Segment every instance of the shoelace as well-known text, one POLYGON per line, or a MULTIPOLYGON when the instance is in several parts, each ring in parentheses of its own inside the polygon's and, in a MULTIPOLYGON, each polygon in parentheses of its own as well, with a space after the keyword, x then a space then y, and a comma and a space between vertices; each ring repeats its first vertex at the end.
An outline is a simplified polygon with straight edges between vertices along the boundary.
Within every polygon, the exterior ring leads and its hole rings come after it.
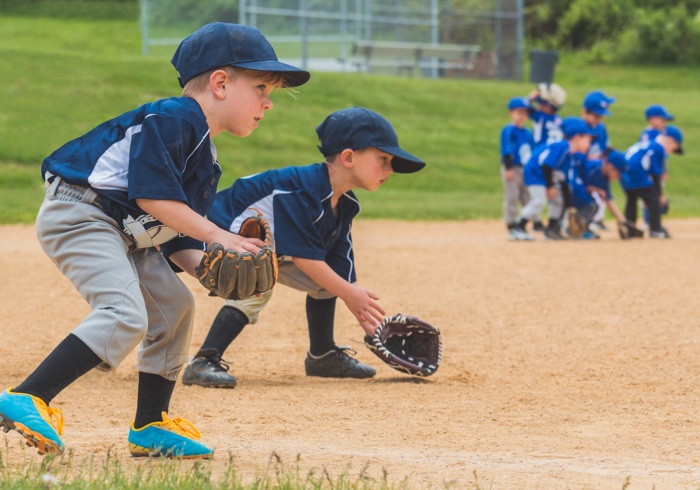
POLYGON ((352 348, 349 346, 337 346, 336 349, 336 353, 335 355, 340 358, 345 357, 347 357, 352 360, 356 362, 359 362, 351 356, 357 355, 357 351, 352 348))
POLYGON ((36 397, 32 396, 36 406, 42 417, 45 420, 57 430, 58 435, 62 435, 63 428, 64 424, 64 418, 62 410, 54 408, 48 407, 44 401, 36 397))
POLYGON ((230 362, 224 360, 220 357, 216 356, 214 356, 207 359, 209 363, 210 363, 217 367, 221 368, 222 371, 227 372, 230 368, 230 362))
POLYGON ((193 439, 198 439, 202 436, 200 432, 192 423, 182 418, 176 418, 172 419, 167 416, 166 412, 162 412, 163 423, 168 429, 186 437, 193 439))

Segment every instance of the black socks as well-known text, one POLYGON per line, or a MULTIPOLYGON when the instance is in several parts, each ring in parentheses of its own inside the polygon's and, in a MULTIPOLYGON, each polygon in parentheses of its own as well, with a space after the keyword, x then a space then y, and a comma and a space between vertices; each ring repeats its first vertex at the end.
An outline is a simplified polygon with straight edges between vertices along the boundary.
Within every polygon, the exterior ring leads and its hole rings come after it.
POLYGON ((64 389, 87 372, 99 365, 102 361, 86 344, 73 334, 69 334, 21 384, 14 388, 13 392, 29 394, 38 397, 48 404, 64 389))
POLYGON ((177 381, 171 381, 159 375, 141 372, 139 372, 137 406, 134 427, 137 429, 141 428, 150 423, 163 421, 161 412, 169 412, 169 404, 176 382, 177 381))
MULTIPOLYGON (((216 349, 221 356, 249 322, 249 320, 245 314, 236 308, 229 306, 222 307, 214 321, 207 336, 202 345, 200 351, 207 349, 216 349)), ((194 356, 199 357, 199 352, 194 356)))
POLYGON ((315 299, 307 295, 306 302, 306 310, 311 354, 315 356, 320 356, 335 348, 334 335, 334 323, 335 307, 337 298, 323 299, 315 299))

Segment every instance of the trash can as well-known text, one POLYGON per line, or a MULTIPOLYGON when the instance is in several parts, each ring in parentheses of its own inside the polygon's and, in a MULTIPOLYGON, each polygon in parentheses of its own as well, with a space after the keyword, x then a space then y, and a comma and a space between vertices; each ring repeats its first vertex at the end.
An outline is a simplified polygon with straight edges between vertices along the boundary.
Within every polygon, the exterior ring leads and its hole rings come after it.
POLYGON ((531 66, 530 75, 530 82, 535 84, 544 83, 551 84, 554 80, 554 72, 558 59, 558 51, 531 50, 530 55, 531 66))

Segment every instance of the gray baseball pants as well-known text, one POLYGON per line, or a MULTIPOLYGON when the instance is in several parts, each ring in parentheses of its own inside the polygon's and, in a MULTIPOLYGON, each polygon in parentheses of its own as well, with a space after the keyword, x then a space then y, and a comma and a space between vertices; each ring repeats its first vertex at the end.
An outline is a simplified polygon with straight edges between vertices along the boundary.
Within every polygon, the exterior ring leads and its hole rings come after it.
MULTIPOLYGON (((542 211, 548 202, 547 197, 547 188, 542 185, 535 185, 526 187, 529 193, 530 199, 526 205, 521 210, 519 219, 526 219, 530 221, 540 221, 542 211)), ((554 199, 549 202, 549 220, 559 220, 562 218, 564 209, 564 200, 561 192, 558 188, 554 199)))
POLYGON ((523 166, 517 166, 513 167, 514 177, 512 180, 507 180, 505 176, 505 167, 501 166, 501 174, 505 196, 503 206, 503 210, 504 220, 507 225, 516 224, 518 221, 518 204, 525 206, 530 199, 528 188, 525 186, 523 178, 523 166))
POLYGON ((179 372, 187 361, 194 316, 194 299, 190 291, 171 269, 160 252, 154 248, 135 249, 129 237, 121 232, 117 223, 95 204, 96 193, 88 188, 82 197, 58 188, 61 178, 56 178, 49 188, 37 218, 36 232, 43 250, 94 310, 71 332, 80 339, 103 361, 99 368, 106 370, 116 368, 135 347, 139 346, 137 368, 140 372, 156 374, 170 380, 176 380, 179 372))
MULTIPOLYGON (((293 263, 291 257, 280 257, 279 266, 278 283, 283 284, 297 290, 305 292, 314 299, 329 299, 336 296, 317 284, 293 263)), ((226 300, 226 306, 231 306, 239 310, 245 314, 249 320, 250 325, 258 322, 260 313, 272 297, 272 289, 261 294, 260 298, 254 297, 247 298, 240 300, 226 300)))

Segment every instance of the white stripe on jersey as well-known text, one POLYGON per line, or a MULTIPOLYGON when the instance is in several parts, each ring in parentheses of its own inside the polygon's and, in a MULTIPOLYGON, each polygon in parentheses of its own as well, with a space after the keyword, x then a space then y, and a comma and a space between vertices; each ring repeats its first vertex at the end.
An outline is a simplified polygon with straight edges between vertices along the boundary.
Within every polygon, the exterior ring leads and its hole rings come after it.
POLYGON ((257 213, 252 208, 258 209, 268 221, 274 237, 274 212, 273 201, 275 196, 279 194, 287 194, 292 192, 276 189, 272 193, 249 205, 248 209, 247 209, 234 219, 229 228, 229 231, 236 233, 240 230, 240 226, 245 219, 249 217, 257 216, 257 213))
POLYGON ((88 179, 90 186, 96 189, 111 190, 120 190, 124 191, 128 190, 128 181, 129 159, 132 138, 134 134, 138 134, 141 130, 141 125, 136 125, 128 128, 125 132, 124 138, 110 146, 100 157, 96 163, 88 179))

